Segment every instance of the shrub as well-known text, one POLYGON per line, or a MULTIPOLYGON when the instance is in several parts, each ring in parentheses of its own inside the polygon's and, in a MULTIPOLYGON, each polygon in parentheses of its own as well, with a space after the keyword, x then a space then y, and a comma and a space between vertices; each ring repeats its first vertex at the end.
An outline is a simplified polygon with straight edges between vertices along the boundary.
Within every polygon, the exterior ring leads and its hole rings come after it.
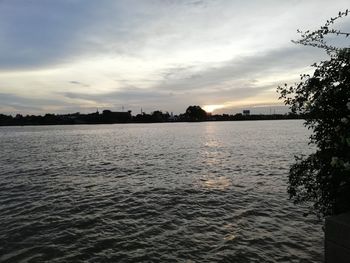
POLYGON ((347 16, 348 10, 341 12, 336 18, 332 18, 322 27, 317 31, 301 33, 302 39, 294 42, 299 44, 321 48, 325 50, 329 56, 328 60, 313 64, 315 70, 312 75, 305 74, 301 76, 301 82, 289 87, 286 85, 278 87, 280 97, 290 108, 293 113, 299 113, 305 116, 305 126, 312 130, 312 134, 310 138, 310 144, 316 145, 316 151, 307 157, 299 156, 291 167, 289 175, 289 181, 288 192, 291 199, 296 203, 311 203, 316 213, 320 216, 324 216, 341 213, 350 210, 350 48, 331 45, 327 43, 325 36, 330 35, 338 37, 344 36, 346 40, 350 34, 329 28, 337 19, 347 16))

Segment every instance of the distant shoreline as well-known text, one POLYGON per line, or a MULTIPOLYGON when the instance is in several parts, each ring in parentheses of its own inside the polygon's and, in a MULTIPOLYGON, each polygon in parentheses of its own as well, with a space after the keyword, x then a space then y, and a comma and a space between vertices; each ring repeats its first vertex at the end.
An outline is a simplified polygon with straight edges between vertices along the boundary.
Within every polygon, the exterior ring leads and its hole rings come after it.
POLYGON ((305 116, 292 113, 284 114, 271 114, 267 115, 261 114, 253 114, 251 115, 249 110, 244 110, 243 113, 238 113, 234 115, 224 114, 212 114, 205 111, 199 106, 189 106, 184 114, 175 115, 171 113, 159 111, 155 111, 150 114, 143 112, 135 116, 131 115, 131 111, 115 112, 109 110, 105 110, 101 113, 97 111, 93 113, 83 114, 79 113, 61 114, 52 114, 48 113, 44 115, 28 115, 24 116, 18 113, 16 116, 0 114, 0 126, 27 126, 50 125, 69 125, 104 124, 131 123, 161 123, 184 122, 200 122, 233 121, 245 121, 268 120, 278 120, 299 119, 303 119, 305 116))
POLYGON ((269 121, 290 120, 304 120, 304 118, 268 118, 264 119, 251 119, 229 120, 214 120, 192 121, 175 121, 153 122, 126 122, 104 123, 63 123, 41 124, 34 124, 30 123, 20 124, 14 124, 6 125, 0 124, 0 127, 13 127, 34 126, 69 126, 90 125, 107 125, 122 124, 120 125, 127 124, 144 124, 175 123, 194 123, 215 122, 234 122, 265 121, 269 121))

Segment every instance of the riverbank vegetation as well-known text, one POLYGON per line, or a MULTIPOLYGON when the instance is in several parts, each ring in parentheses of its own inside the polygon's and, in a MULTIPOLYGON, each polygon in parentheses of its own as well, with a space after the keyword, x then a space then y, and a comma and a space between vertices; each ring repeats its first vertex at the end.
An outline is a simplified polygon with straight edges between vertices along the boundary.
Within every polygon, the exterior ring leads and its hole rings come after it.
POLYGON ((250 115, 239 113, 233 115, 227 114, 211 114, 206 112, 199 106, 189 106, 183 114, 175 115, 160 111, 155 111, 149 114, 144 112, 133 116, 130 111, 124 112, 114 112, 109 110, 105 110, 101 113, 97 111, 93 113, 83 114, 79 113, 63 114, 28 115, 24 116, 19 114, 15 116, 0 114, 0 126, 27 125, 60 125, 83 124, 102 124, 125 123, 148 123, 171 122, 188 122, 211 121, 234 121, 257 120, 271 120, 294 119, 300 119, 305 118, 301 115, 292 113, 286 114, 272 114, 268 115, 262 114, 256 114, 250 115))
POLYGON ((316 145, 317 149, 314 153, 308 156, 298 156, 295 163, 290 170, 288 191, 291 199, 296 203, 312 203, 312 209, 321 217, 342 213, 350 210, 350 57, 349 32, 343 32, 332 27, 341 18, 345 18, 349 11, 339 12, 338 16, 330 19, 318 30, 301 32, 301 39, 294 43, 324 49, 329 56, 327 60, 314 64, 315 70, 312 75, 305 74, 301 76, 301 82, 290 87, 286 84, 278 89, 286 105, 290 106, 291 111, 296 114, 301 114, 305 116, 305 126, 313 131, 309 143, 316 145))

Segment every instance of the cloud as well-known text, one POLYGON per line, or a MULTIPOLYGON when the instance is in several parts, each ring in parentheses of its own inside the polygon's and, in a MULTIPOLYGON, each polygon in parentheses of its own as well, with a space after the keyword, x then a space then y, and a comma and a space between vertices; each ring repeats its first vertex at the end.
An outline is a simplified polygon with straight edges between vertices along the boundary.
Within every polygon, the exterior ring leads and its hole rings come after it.
MULTIPOLYGON (((180 60, 186 57, 193 58, 198 55, 197 59, 206 60, 225 56, 226 50, 222 55, 219 50, 228 47, 242 48, 244 44, 249 50, 254 46, 253 39, 257 44, 266 37, 263 35, 274 29, 269 27, 272 19, 256 14, 255 9, 251 9, 252 4, 239 4, 229 1, 150 1, 146 2, 136 1, 121 1, 65 0, 53 2, 39 1, 14 0, 0 2, 0 69, 6 70, 36 68, 68 64, 79 59, 88 59, 99 55, 148 57, 171 54, 180 60), (256 15, 266 23, 265 28, 256 23, 256 15), (260 38, 251 38, 260 29, 260 38), (211 50, 216 53, 210 55, 211 50)), ((273 5, 268 5, 255 2, 254 7, 263 11, 271 12, 281 12, 287 4, 273 5)), ((286 34, 280 31, 281 36, 286 34)))
MULTIPOLYGON (((279 80, 286 80, 282 77, 278 78, 280 73, 293 71, 311 63, 320 50, 289 47, 254 56, 243 56, 225 63, 213 65, 209 67, 198 67, 193 65, 173 67, 162 70, 158 73, 160 77, 156 84, 148 88, 138 88, 134 86, 121 86, 116 91, 106 92, 85 93, 80 88, 90 86, 83 81, 73 80, 69 81, 69 84, 79 87, 80 93, 73 90, 64 92, 56 91, 58 100, 45 101, 40 102, 49 105, 60 105, 67 108, 77 107, 82 102, 88 102, 101 108, 102 105, 116 109, 123 105, 137 112, 139 108, 150 111, 158 109, 181 112, 189 105, 196 104, 202 105, 207 104, 226 104, 226 110, 237 108, 240 102, 244 105, 266 103, 266 93, 271 97, 275 92, 279 80), (271 80, 264 81, 266 77, 276 76, 271 80), (261 102, 257 97, 263 98, 261 102)), ((35 100, 19 100, 17 96, 16 101, 26 104, 35 103, 35 100)), ((291 77, 298 79, 298 73, 291 77)))
POLYGON ((18 111, 23 112, 40 112, 44 110, 45 106, 57 104, 57 100, 53 100, 41 98, 39 99, 23 97, 5 93, 0 93, 0 105, 3 107, 7 107, 15 109, 18 111))
POLYGON ((91 85, 87 84, 77 81, 69 81, 70 84, 72 84, 85 87, 89 87, 91 85))
POLYGON ((34 114, 57 113, 64 113, 80 111, 89 112, 96 110, 96 105, 92 102, 84 99, 68 100, 61 96, 53 98, 31 97, 27 97, 6 93, 0 93, 0 110, 4 111, 1 113, 11 113, 34 114), (9 109, 5 111, 3 109, 9 109))
POLYGON ((121 103, 130 103, 141 102, 139 101, 145 102, 159 100, 171 97, 173 95, 168 92, 168 93, 158 90, 148 90, 140 89, 132 87, 128 87, 117 91, 99 94, 87 94, 83 93, 65 92, 60 94, 66 97, 73 99, 79 99, 90 100, 101 103, 104 102, 112 103, 113 102, 118 104, 121 103))
POLYGON ((132 0, 111 1, 107 0, 64 0, 55 2, 39 0, 0 1, 0 91, 3 101, 19 109, 22 105, 45 110, 51 105, 53 110, 78 110, 96 107, 117 107, 121 104, 127 104, 134 108, 162 109, 180 112, 189 104, 219 104, 232 105, 236 102, 242 104, 276 103, 275 87, 281 82, 297 80, 299 73, 304 73, 309 65, 323 57, 321 50, 293 45, 289 41, 296 38, 296 28, 318 28, 325 21, 347 5, 346 1, 340 0, 333 3, 326 1, 251 1, 244 3, 237 1, 220 0, 216 1, 192 0, 169 1, 159 0, 142 1, 132 0))
POLYGON ((81 36, 83 30, 92 23, 88 19, 91 6, 88 2, 84 4, 80 1, 71 1, 65 0, 57 2, 15 0, 17 1, 4 1, 0 3, 0 36, 2 40, 0 43, 0 69, 13 69, 33 67, 37 67, 69 61, 74 52, 77 56, 82 52, 76 44, 81 36))
POLYGON ((258 79, 262 79, 272 74, 278 75, 282 72, 298 69, 306 67, 314 62, 316 57, 322 58, 322 51, 319 50, 293 46, 283 48, 249 56, 240 56, 230 61, 219 64, 208 65, 205 69, 198 69, 194 66, 188 67, 180 66, 167 69, 163 76, 163 80, 158 87, 159 89, 180 90, 187 90, 206 89, 210 87, 218 88, 223 83, 228 82, 227 86, 231 86, 230 81, 242 82, 247 83, 247 82, 256 83, 258 79))

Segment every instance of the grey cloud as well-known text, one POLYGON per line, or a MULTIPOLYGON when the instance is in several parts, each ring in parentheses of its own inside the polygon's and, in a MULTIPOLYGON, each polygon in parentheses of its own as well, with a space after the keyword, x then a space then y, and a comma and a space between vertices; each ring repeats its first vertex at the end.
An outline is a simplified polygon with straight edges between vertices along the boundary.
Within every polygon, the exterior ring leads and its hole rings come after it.
POLYGON ((0 105, 3 107, 9 107, 13 108, 17 110, 17 112, 22 112, 26 113, 31 112, 39 112, 43 110, 42 106, 47 102, 49 106, 53 101, 38 100, 25 98, 24 97, 16 96, 12 94, 2 93, 0 93, 0 105))
MULTIPOLYGON (((74 92, 58 93, 59 96, 63 95, 67 98, 89 100, 102 105, 108 103, 112 105, 130 105, 132 110, 136 110, 140 107, 151 110, 160 109, 178 112, 182 112, 185 107, 192 104, 219 104, 225 101, 230 101, 246 99, 252 97, 257 96, 267 90, 275 88, 274 86, 257 86, 256 81, 260 77, 275 71, 293 69, 296 67, 311 64, 312 60, 315 56, 315 50, 311 49, 286 49, 275 51, 256 57, 247 57, 232 61, 219 67, 214 67, 193 73, 194 66, 180 66, 171 68, 162 73, 165 81, 154 87, 149 89, 142 89, 130 86, 126 87, 114 92, 99 94, 74 93, 74 92)), ((20 109, 24 107, 34 107, 33 110, 37 110, 47 105, 58 105, 65 106, 66 110, 70 109, 73 111, 80 110, 79 106, 58 100, 32 99, 22 97, 9 94, 0 94, 0 103, 20 109)), ((88 85, 80 81, 72 80, 68 82, 74 85, 88 85)))
POLYGON ((181 65, 166 69, 162 74, 164 81, 149 89, 140 89, 133 87, 125 87, 121 90, 109 93, 90 95, 86 94, 69 92, 64 94, 67 98, 92 100, 98 103, 107 102, 117 104, 128 104, 147 105, 150 107, 156 107, 163 104, 173 104, 169 107, 177 108, 192 104, 221 103, 227 101, 241 100, 257 96, 268 90, 277 88, 277 84, 267 85, 258 85, 257 82, 259 78, 263 77, 275 72, 288 72, 289 69, 293 69, 311 64, 314 58, 321 54, 319 50, 293 47, 272 51, 259 56, 243 57, 237 60, 233 60, 219 67, 213 67, 200 71, 196 71, 194 66, 187 66, 181 65), (174 101, 179 101, 178 105, 174 101))
MULTIPOLYGON (((201 0, 185 1, 142 1, 130 0, 126 1, 86 0, 37 1, 15 0, 0 2, 0 69, 5 70, 42 67, 71 62, 76 59, 84 57, 86 59, 99 55, 120 55, 137 56, 145 50, 157 52, 167 56, 173 48, 186 48, 187 44, 197 46, 216 42, 216 36, 220 37, 219 41, 232 41, 232 36, 228 37, 220 33, 220 28, 232 25, 233 30, 239 41, 239 34, 243 34, 245 30, 236 28, 232 18, 237 13, 241 14, 246 13, 250 16, 254 16, 254 12, 250 13, 253 5, 255 11, 262 9, 271 12, 290 6, 285 3, 278 5, 271 2, 268 6, 257 1, 244 4, 238 4, 234 1, 205 1, 201 0), (211 6, 202 12, 198 12, 198 7, 211 6)), ((245 19, 249 24, 253 19, 245 19)))
POLYGON ((60 93, 62 95, 68 98, 73 99, 81 99, 93 101, 98 105, 103 105, 107 103, 111 106, 108 107, 113 110, 119 110, 123 106, 125 110, 132 110, 135 114, 140 111, 140 107, 145 111, 150 112, 155 110, 172 111, 176 111, 185 107, 180 103, 178 103, 179 97, 171 92, 165 92, 157 90, 148 90, 138 89, 133 87, 129 87, 118 91, 101 94, 87 94, 70 92, 60 93), (174 103, 177 105, 174 108, 174 103))
POLYGON ((62 93, 61 94, 68 98, 90 100, 96 102, 96 104, 110 103, 114 106, 119 105, 133 105, 131 109, 136 110, 140 107, 152 110, 161 109, 170 111, 181 112, 189 105, 196 104, 206 104, 209 100, 213 103, 217 103, 228 98, 240 100, 243 99, 260 94, 264 89, 258 89, 247 86, 243 88, 229 88, 219 91, 199 91, 201 90, 175 92, 156 90, 145 90, 133 88, 125 88, 119 91, 102 94, 86 94, 70 92, 62 93))
POLYGON ((68 92, 61 94, 68 98, 77 99, 81 99, 92 100, 98 102, 126 102, 141 101, 139 100, 146 101, 159 99, 163 99, 172 96, 170 92, 165 92, 157 90, 149 90, 139 89, 132 87, 133 88, 124 88, 120 90, 112 92, 100 94, 86 94, 80 93, 68 92))
POLYGON ((31 105, 35 105, 40 106, 45 105, 49 105, 57 102, 57 100, 46 99, 42 98, 38 99, 34 98, 30 98, 19 96, 13 94, 5 93, 0 93, 0 103, 3 105, 13 106, 18 105, 27 105, 25 104, 31 105))
MULTIPOLYGON (((203 104, 237 100, 256 96, 274 87, 265 85, 259 85, 259 80, 272 74, 285 73, 312 64, 316 58, 322 57, 322 51, 310 48, 293 46, 277 49, 273 42, 280 39, 279 32, 283 35, 284 31, 272 24, 269 14, 279 14, 275 23, 281 22, 283 26, 288 27, 286 21, 291 17, 283 13, 295 12, 291 16, 300 19, 302 24, 306 21, 311 22, 309 13, 316 3, 321 7, 315 16, 323 22, 321 15, 326 14, 325 7, 337 8, 347 2, 343 0, 330 4, 326 1, 311 1, 307 3, 296 2, 290 3, 252 1, 242 4, 237 1, 215 1, 187 0, 175 1, 153 0, 147 1, 127 0, 123 1, 67 0, 56 1, 30 0, 0 1, 0 71, 34 68, 47 68, 54 65, 71 62, 78 58, 82 61, 96 58, 100 54, 105 58, 117 60, 122 54, 127 57, 134 56, 141 60, 149 61, 152 68, 152 57, 173 59, 172 55, 181 57, 182 51, 213 50, 207 46, 216 47, 226 47, 250 34, 256 34, 257 47, 263 50, 260 54, 255 52, 254 56, 243 56, 230 60, 229 48, 226 63, 220 65, 188 64, 177 64, 162 70, 148 79, 137 80, 147 86, 160 78, 163 80, 147 90, 129 86, 136 82, 124 75, 113 77, 124 89, 106 94, 90 95, 71 92, 63 94, 68 98, 91 100, 103 104, 108 103, 113 104, 128 103, 135 106, 159 107, 175 111, 180 111, 189 104, 203 104), (268 42, 260 43, 260 32, 263 39, 264 34, 275 34, 266 38, 268 42), (260 27, 254 28, 257 22, 266 23, 266 32, 260 27), (288 8, 297 5, 292 11, 288 8), (272 50, 268 51, 269 45, 272 50)), ((60 100, 61 92, 56 100, 35 100, 9 94, 0 94, 1 105, 41 108, 47 105, 62 105, 68 110, 81 109, 77 106, 60 100)), ((69 87, 89 87, 89 80, 67 78, 65 84, 69 87)), ((42 85, 44 76, 38 76, 42 85)), ((26 82, 14 85, 26 85, 26 82)), ((49 88, 54 86, 52 81, 49 88)), ((313 19, 317 24, 319 20, 313 19)))
POLYGON ((101 1, 85 0, 37 1, 16 0, 0 2, 0 69, 4 70, 36 68, 59 64, 68 63, 82 56, 90 57, 112 51, 123 52, 123 48, 126 38, 133 37, 130 29, 143 22, 136 18, 137 10, 130 9, 127 1, 101 1))
POLYGON ((194 6, 200 8, 206 8, 210 3, 209 1, 201 0, 195 0, 191 1, 186 1, 185 3, 190 6, 194 6))
MULTIPOLYGON (((223 83, 233 80, 242 83, 237 85, 243 85, 248 82, 252 83, 251 79, 254 79, 255 83, 258 79, 273 73, 286 72, 293 69, 300 68, 310 65, 314 62, 315 57, 322 57, 323 52, 320 50, 312 49, 305 47, 299 47, 293 46, 258 55, 246 57, 241 57, 228 62, 220 66, 215 66, 199 71, 193 71, 194 67, 186 67, 181 66, 177 68, 169 68, 164 75, 163 81, 155 88, 165 90, 194 90, 199 89, 204 90, 210 88, 217 89, 223 83)), ((228 84, 229 87, 236 88, 231 86, 231 84, 228 84)))
POLYGON ((147 4, 137 1, 102 1, 86 0, 37 1, 15 0, 13 1, 0 1, 0 69, 4 70, 37 68, 59 64, 65 64, 83 56, 87 58, 102 54, 127 54, 131 55, 137 53, 145 43, 158 34, 145 27, 155 19, 160 19, 164 14, 166 4, 156 0, 153 4, 147 4))
POLYGON ((91 85, 87 84, 77 81, 69 81, 70 84, 72 84, 80 86, 88 87, 91 85))
POLYGON ((30 98, 7 93, 0 93, 0 105, 3 107, 11 107, 17 110, 17 112, 22 112, 23 114, 27 114, 31 112, 39 112, 44 113, 46 112, 45 108, 48 107, 56 106, 60 107, 64 107, 66 112, 69 109, 74 109, 74 112, 81 107, 77 105, 65 102, 60 100, 40 98, 30 98))
POLYGON ((47 1, 30 1, 19 0, 15 1, 8 1, 0 3, 0 38, 2 38, 0 46, 0 68, 4 69, 36 67, 56 62, 61 62, 65 61, 68 49, 75 49, 74 52, 80 52, 72 45, 77 39, 79 32, 84 26, 88 25, 87 13, 89 8, 88 4, 82 5, 78 3, 81 1, 69 1, 65 0, 57 2, 47 1))

